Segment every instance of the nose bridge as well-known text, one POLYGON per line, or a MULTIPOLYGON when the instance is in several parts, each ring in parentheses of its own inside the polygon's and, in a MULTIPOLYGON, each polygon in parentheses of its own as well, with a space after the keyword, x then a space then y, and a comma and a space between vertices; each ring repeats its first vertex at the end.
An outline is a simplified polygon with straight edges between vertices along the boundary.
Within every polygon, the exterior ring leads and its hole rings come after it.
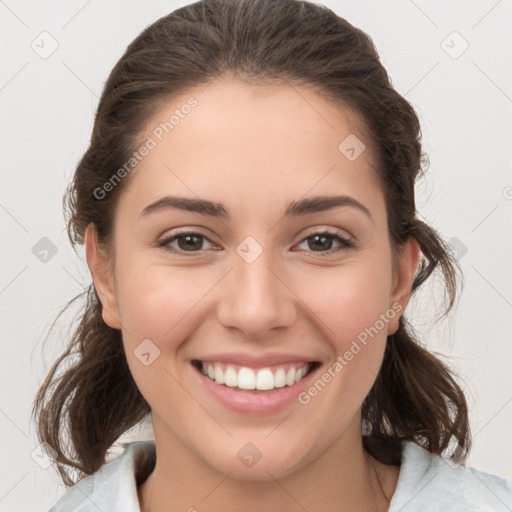
POLYGON ((226 327, 236 327, 246 332, 247 335, 255 336, 275 327, 288 325, 293 321, 294 315, 293 295, 285 285, 286 279, 278 274, 280 266, 275 259, 272 248, 264 248, 254 237, 247 237, 236 248, 236 252, 233 256, 233 268, 226 282, 227 289, 219 305, 218 314, 219 321, 226 327))

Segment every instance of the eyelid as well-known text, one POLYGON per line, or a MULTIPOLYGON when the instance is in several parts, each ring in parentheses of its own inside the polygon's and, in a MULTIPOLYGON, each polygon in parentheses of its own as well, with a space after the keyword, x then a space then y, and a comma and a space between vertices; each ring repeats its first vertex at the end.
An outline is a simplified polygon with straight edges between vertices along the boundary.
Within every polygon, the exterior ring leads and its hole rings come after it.
POLYGON ((339 228, 330 227, 326 226, 316 226, 306 230, 305 234, 302 237, 302 241, 310 236, 317 234, 328 234, 334 236, 338 236, 342 238, 348 242, 355 242, 352 236, 346 231, 339 228))
MULTIPOLYGON (((187 254, 187 251, 183 251, 178 249, 172 248, 169 249, 169 244, 181 236, 190 235, 199 235, 209 242, 210 244, 215 245, 211 239, 204 231, 199 228, 177 228, 178 230, 159 238, 159 239, 156 243, 157 246, 181 254, 187 254)), ((188 254, 200 253, 204 249, 197 251, 189 251, 188 254)))
MULTIPOLYGON (((205 237, 211 242, 210 238, 202 228, 194 227, 183 227, 181 228, 177 228, 173 230, 170 234, 164 235, 161 236, 161 240, 172 238, 184 234, 197 234, 205 237)), ((164 233, 166 233, 170 230, 168 230, 164 233)))
POLYGON ((303 251, 309 255, 313 254, 313 255, 321 257, 328 257, 343 252, 349 251, 358 247, 352 236, 351 238, 344 235, 338 230, 334 228, 320 228, 316 227, 305 233, 298 245, 305 243, 310 238, 316 235, 323 236, 321 235, 326 235, 337 241, 340 245, 337 247, 332 248, 325 251, 311 251, 309 250, 303 251))

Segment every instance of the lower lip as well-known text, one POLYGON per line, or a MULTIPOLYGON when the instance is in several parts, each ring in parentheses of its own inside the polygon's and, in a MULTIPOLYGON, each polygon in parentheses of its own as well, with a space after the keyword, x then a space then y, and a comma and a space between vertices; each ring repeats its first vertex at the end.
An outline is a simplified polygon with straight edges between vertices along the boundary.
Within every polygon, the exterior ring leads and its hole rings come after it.
POLYGON ((308 387, 318 368, 314 368, 308 375, 292 386, 287 386, 269 391, 259 392, 256 390, 241 390, 218 384, 214 381, 200 372, 197 368, 193 367, 194 373, 198 376, 200 381, 214 398, 225 407, 239 413, 262 415, 275 413, 285 408, 297 400, 297 396, 308 387))

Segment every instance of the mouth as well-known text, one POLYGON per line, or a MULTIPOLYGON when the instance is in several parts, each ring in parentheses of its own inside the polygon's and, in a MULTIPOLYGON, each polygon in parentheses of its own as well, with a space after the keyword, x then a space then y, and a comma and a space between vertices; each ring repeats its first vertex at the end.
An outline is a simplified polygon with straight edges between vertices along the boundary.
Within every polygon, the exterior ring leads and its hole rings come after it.
POLYGON ((275 393, 295 386, 305 379, 321 365, 319 361, 289 363, 259 368, 255 368, 220 362, 195 360, 191 361, 193 367, 204 376, 214 383, 225 388, 230 388, 234 391, 253 393, 275 393))

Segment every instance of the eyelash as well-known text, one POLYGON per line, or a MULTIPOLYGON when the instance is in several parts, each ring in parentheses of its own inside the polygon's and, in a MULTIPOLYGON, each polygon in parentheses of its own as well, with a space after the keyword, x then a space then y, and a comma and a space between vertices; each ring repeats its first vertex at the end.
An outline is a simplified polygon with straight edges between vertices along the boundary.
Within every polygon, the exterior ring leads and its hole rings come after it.
MULTIPOLYGON (((338 251, 348 251, 356 246, 352 241, 351 241, 343 237, 336 233, 333 233, 325 230, 323 231, 315 231, 310 233, 301 240, 300 244, 317 235, 320 236, 326 236, 330 237, 341 244, 339 247, 333 248, 326 251, 307 251, 322 257, 331 255, 338 251)), ((207 235, 199 231, 184 231, 165 238, 157 243, 158 247, 162 247, 170 252, 182 254, 188 256, 201 251, 185 251, 171 247, 170 243, 182 237, 189 235, 199 236, 205 239, 212 244, 214 243, 209 239, 207 235)))

